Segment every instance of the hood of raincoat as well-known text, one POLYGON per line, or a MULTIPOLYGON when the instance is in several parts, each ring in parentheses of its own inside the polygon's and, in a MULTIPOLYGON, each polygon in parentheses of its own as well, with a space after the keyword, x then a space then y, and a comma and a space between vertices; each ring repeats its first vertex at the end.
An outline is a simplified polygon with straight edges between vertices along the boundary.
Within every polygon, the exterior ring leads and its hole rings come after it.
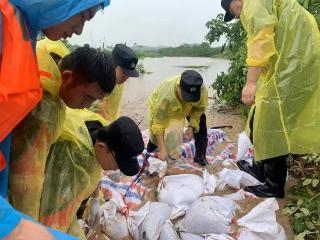
POLYGON ((36 50, 39 68, 40 70, 40 76, 41 86, 47 91, 55 97, 59 97, 59 92, 61 84, 61 78, 60 71, 57 65, 49 53, 54 53, 62 57, 63 57, 69 53, 68 48, 64 45, 62 41, 51 41, 46 39, 38 42, 36 50))
POLYGON ((106 7, 110 4, 110 0, 51 0, 10 0, 10 2, 18 8, 22 12, 25 19, 28 27, 29 33, 32 39, 35 39, 37 33, 44 29, 60 23, 81 12, 87 9, 95 6, 100 4, 104 7, 106 7))

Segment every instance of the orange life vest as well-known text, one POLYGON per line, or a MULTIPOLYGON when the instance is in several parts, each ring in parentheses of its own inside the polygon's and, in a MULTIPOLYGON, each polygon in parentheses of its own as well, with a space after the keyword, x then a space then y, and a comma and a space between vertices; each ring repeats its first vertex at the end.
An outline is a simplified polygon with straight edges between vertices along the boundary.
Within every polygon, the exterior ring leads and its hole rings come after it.
MULTIPOLYGON (((28 31, 19 11, 15 9, 8 0, 0 0, 0 8, 2 15, 2 57, 0 71, 0 143, 31 110, 32 110, 42 97, 42 92, 36 58, 32 47, 32 43, 29 36, 28 31)), ((0 166, 4 167, 3 154, 0 154, 0 166)))

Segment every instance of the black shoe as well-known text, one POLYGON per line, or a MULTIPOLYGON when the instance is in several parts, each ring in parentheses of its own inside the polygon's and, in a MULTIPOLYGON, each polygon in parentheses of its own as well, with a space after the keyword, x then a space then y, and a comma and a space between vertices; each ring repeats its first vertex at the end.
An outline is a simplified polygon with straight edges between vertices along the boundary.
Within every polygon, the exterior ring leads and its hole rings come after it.
POLYGON ((284 189, 279 188, 275 188, 266 184, 262 184, 264 185, 253 186, 249 186, 244 188, 244 191, 246 191, 254 194, 259 197, 272 198, 272 197, 279 198, 283 198, 284 196, 284 189))
POLYGON ((243 160, 239 160, 237 163, 238 168, 243 171, 249 174, 257 179, 262 183, 266 182, 265 181, 265 178, 263 164, 262 162, 256 163, 254 160, 252 165, 250 165, 247 161, 243 160))
POLYGON ((284 196, 284 188, 286 180, 287 171, 286 162, 286 157, 288 156, 282 156, 268 160, 265 160, 263 166, 264 166, 265 178, 265 184, 256 186, 250 186, 245 188, 244 190, 254 194, 257 196, 262 197, 271 198, 269 197, 283 198, 284 196))
POLYGON ((202 166, 206 166, 209 165, 205 157, 203 156, 201 157, 196 157, 194 158, 194 162, 195 162, 202 166))

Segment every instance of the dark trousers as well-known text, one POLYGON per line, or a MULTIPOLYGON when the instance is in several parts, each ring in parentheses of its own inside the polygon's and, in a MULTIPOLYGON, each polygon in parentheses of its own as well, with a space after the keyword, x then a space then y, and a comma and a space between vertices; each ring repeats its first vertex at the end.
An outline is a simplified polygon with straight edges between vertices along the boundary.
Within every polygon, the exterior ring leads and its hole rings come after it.
MULTIPOLYGON (((283 188, 285 184, 286 177, 287 171, 287 164, 286 162, 288 155, 281 155, 283 156, 279 156, 272 158, 266 159, 262 161, 257 162, 255 161, 254 163, 259 170, 265 173, 264 174, 266 179, 266 183, 269 185, 275 185, 279 188, 283 188)), ((254 144, 253 139, 254 133, 253 129, 254 117, 255 112, 253 112, 253 115, 250 121, 249 125, 251 130, 250 133, 250 139, 253 144, 254 144)))
MULTIPOLYGON (((199 127, 199 132, 195 133, 194 131, 195 146, 196 150, 196 157, 205 156, 206 152, 207 145, 208 141, 207 134, 206 115, 203 113, 200 118, 199 127)), ((149 152, 153 152, 157 147, 157 145, 156 145, 150 141, 149 142, 147 146, 147 151, 149 152)), ((190 117, 188 115, 187 120, 190 121, 190 117)))

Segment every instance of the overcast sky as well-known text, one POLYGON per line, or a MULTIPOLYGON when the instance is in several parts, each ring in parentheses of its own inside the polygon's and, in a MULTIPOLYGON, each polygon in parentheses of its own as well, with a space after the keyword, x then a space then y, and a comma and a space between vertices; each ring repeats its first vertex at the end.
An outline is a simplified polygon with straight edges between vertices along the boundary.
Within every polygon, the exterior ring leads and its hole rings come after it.
POLYGON ((220 0, 111 0, 111 4, 102 13, 98 13, 95 18, 86 24, 83 34, 80 36, 75 36, 70 39, 70 43, 82 45, 86 43, 98 47, 104 42, 105 46, 112 45, 121 42, 130 45, 136 43, 140 45, 155 46, 177 46, 183 43, 202 43, 207 32, 205 23, 224 11, 220 6, 220 0))

